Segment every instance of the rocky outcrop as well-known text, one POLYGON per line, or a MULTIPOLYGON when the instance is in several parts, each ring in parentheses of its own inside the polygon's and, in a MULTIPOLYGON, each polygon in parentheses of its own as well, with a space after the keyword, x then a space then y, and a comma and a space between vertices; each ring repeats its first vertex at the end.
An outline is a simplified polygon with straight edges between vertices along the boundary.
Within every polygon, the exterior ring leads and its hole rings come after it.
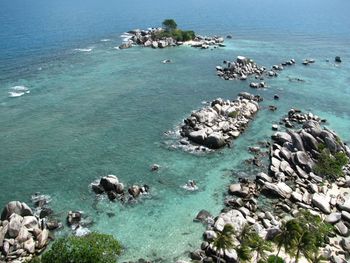
POLYGON ((8 220, 12 214, 16 214, 22 216, 32 216, 33 214, 32 210, 28 206, 28 205, 22 202, 16 201, 12 201, 8 203, 3 210, 1 216, 1 221, 8 220))
MULTIPOLYGON (((317 174, 314 169, 320 150, 320 144, 331 152, 342 152, 350 156, 349 149, 334 132, 321 126, 321 118, 309 113, 305 115, 300 112, 294 111, 290 115, 291 119, 296 119, 296 125, 302 129, 277 132, 272 136, 273 142, 265 145, 270 146, 269 157, 269 174, 260 172, 253 181, 243 178, 229 186, 229 195, 225 200, 226 207, 213 224, 209 224, 203 236, 204 240, 201 247, 202 252, 197 252, 201 255, 205 255, 202 262, 215 262, 219 254, 223 262, 237 262, 229 261, 225 251, 216 251, 213 245, 213 241, 226 224, 232 224, 237 231, 234 236, 234 242, 238 244, 241 227, 247 225, 263 238, 270 241, 279 233, 282 220, 288 220, 298 215, 300 209, 306 209, 313 215, 320 216, 325 222, 334 225, 334 233, 327 242, 327 246, 319 251, 325 253, 330 261, 345 262, 345 257, 349 251, 350 219, 350 197, 346 188, 350 188, 350 163, 343 167, 344 176, 331 180, 321 174, 317 174), (261 202, 261 198, 257 198, 262 194, 274 198, 273 204, 269 201, 261 202), (338 245, 341 239, 341 246, 338 245)), ((259 153, 262 149, 255 147, 250 147, 250 152, 259 153)), ((236 251, 228 252, 234 256, 236 251)))
POLYGON ((17 201, 12 201, 5 206, 2 212, 2 217, 0 223, 0 262, 22 262, 27 259, 30 259, 33 254, 41 252, 49 242, 49 231, 46 224, 46 218, 40 218, 34 215, 31 208, 27 204, 17 201))
POLYGON ((121 49, 129 48, 135 45, 146 47, 157 48, 162 48, 179 46, 185 44, 185 43, 192 47, 204 49, 211 47, 217 48, 218 47, 224 47, 224 38, 217 36, 204 36, 196 35, 193 40, 187 42, 177 41, 175 38, 162 36, 162 33, 164 33, 164 28, 149 28, 145 30, 135 29, 123 34, 123 43, 118 47, 121 49))
MULTIPOLYGON (((126 190, 123 183, 119 182, 118 176, 112 175, 107 175, 98 180, 94 182, 90 185, 93 192, 98 195, 106 193, 108 197, 111 201, 118 200, 124 203, 132 201, 137 198, 141 195, 145 195, 149 193, 149 185, 144 185, 142 186, 134 185, 130 187, 126 190)), ((151 168, 152 171, 156 171, 160 167, 157 165, 153 165, 151 168)))
MULTIPOLYGON (((219 66, 216 67, 217 75, 223 79, 228 80, 232 80, 236 79, 245 80, 251 75, 254 75, 256 79, 264 80, 265 77, 278 77, 278 72, 283 70, 285 66, 290 66, 296 63, 294 59, 283 62, 278 65, 273 65, 269 71, 266 67, 257 65, 252 59, 242 56, 238 56, 235 61, 229 61, 225 60, 224 63, 225 67, 219 66)), ((266 88, 267 84, 263 81, 258 83, 254 82, 249 83, 251 88, 266 88)))
POLYGON ((216 67, 217 73, 218 76, 226 80, 240 79, 243 80, 247 79, 248 76, 254 74, 258 76, 262 76, 266 69, 265 67, 259 66, 251 59, 247 58, 243 56, 238 56, 235 61, 231 62, 227 61, 224 61, 225 67, 216 67))
POLYGON ((192 113, 191 116, 184 120, 184 123, 181 127, 180 133, 182 137, 187 138, 190 143, 204 146, 211 149, 218 149, 230 144, 231 141, 239 136, 246 128, 250 121, 259 109, 257 98, 247 93, 243 93, 235 101, 226 101, 220 98, 212 101, 210 105, 192 113))

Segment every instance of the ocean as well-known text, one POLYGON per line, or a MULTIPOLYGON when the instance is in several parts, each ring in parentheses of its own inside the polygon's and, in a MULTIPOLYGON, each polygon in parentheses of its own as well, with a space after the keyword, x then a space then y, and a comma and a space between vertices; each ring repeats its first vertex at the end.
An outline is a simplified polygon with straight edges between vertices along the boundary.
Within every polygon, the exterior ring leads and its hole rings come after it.
MULTIPOLYGON (((255 146, 272 135, 271 125, 277 122, 292 108, 310 111, 327 120, 327 126, 337 132, 345 142, 350 142, 350 85, 350 20, 348 16, 350 2, 345 0, 246 1, 198 1, 146 1, 132 0, 124 2, 114 0, 98 1, 86 1, 0 0, 0 178, 0 205, 4 206, 10 200, 20 200, 30 203, 30 196, 37 192, 50 195, 52 199, 51 206, 63 222, 69 210, 81 210, 95 221, 90 230, 112 234, 121 241, 125 250, 119 261, 146 259, 162 259, 164 263, 187 257, 188 252, 199 247, 204 226, 191 221, 202 208, 217 216, 221 209, 228 185, 240 177, 254 178, 256 170, 243 161, 252 157, 247 150, 249 146, 255 146), (194 110, 203 106, 203 102, 217 98, 234 99, 241 90, 264 96, 261 109, 244 134, 235 141, 233 147, 206 154, 196 155, 172 147, 175 139, 163 133, 175 129, 194 110), (120 35, 131 29, 160 26, 164 18, 174 18, 180 28, 193 30, 202 35, 232 35, 233 39, 225 39, 226 48, 202 50, 187 47, 167 48, 157 50, 139 47, 123 50, 114 49, 121 43, 120 35), (225 60, 234 60, 239 54, 252 58, 260 65, 271 66, 292 58, 297 61, 296 65, 287 68, 276 78, 267 80, 269 88, 261 90, 249 89, 249 81, 224 81, 216 76, 215 67, 225 60), (105 197, 97 200, 89 188, 90 183, 107 174, 116 174, 125 185, 149 184, 151 195, 134 204, 124 205, 109 202, 105 197), (199 191, 189 192, 180 187, 190 179, 197 180, 199 191), (305 67, 301 63, 304 58, 314 58, 316 63, 305 67), (154 163, 160 164, 160 170, 152 173, 149 167, 154 163), (334 64, 334 56, 341 56, 343 63, 334 64), (268 110, 268 105, 277 105, 275 113, 268 110), (172 64, 160 63, 165 59, 172 59, 172 64), (304 82, 289 81, 294 78, 302 78, 304 82), (273 100, 274 93, 281 97, 278 101, 273 100)), ((63 235, 71 231, 66 227, 56 235, 63 235)))

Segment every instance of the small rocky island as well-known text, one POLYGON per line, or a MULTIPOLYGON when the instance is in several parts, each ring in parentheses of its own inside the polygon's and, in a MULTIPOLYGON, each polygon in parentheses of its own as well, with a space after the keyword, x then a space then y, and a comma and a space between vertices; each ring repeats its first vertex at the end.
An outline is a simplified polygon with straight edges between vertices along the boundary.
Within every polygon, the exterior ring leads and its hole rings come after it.
MULTIPOLYGON (((291 122, 296 123, 294 129, 278 132, 273 135, 269 153, 269 171, 258 173, 254 181, 242 178, 236 183, 229 186, 229 195, 225 201, 226 207, 214 221, 209 220, 204 235, 204 240, 200 249, 190 253, 192 259, 204 262, 241 262, 241 256, 250 255, 252 262, 257 262, 261 255, 279 255, 286 262, 294 262, 293 257, 299 257, 301 262, 306 262, 304 256, 310 259, 310 254, 299 250, 291 251, 283 250, 281 237, 285 237, 288 230, 286 226, 300 224, 311 233, 301 229, 297 231, 323 238, 322 242, 316 243, 315 247, 309 248, 309 252, 313 251, 315 257, 321 256, 328 262, 349 262, 350 252, 350 169, 349 161, 350 150, 335 132, 321 126, 322 119, 312 114, 304 115, 299 113, 296 118, 295 110, 291 110, 286 118, 291 122), (218 242, 223 236, 232 241, 233 246, 227 249, 218 249, 218 242), (257 241, 264 245, 265 252, 256 250, 257 241), (321 232, 312 233, 313 227, 323 227, 321 232), (260 195, 270 198, 262 202, 260 195)), ((300 243, 300 249, 306 248, 300 243)))
POLYGON ((210 46, 217 47, 224 47, 224 38, 215 36, 211 37, 196 35, 194 31, 191 30, 185 31, 177 28, 176 22, 172 19, 167 19, 162 22, 163 27, 157 28, 149 28, 145 30, 136 29, 129 31, 123 35, 123 43, 118 47, 121 49, 129 48, 135 45, 147 47, 158 48, 172 47, 181 45, 185 44, 190 46, 204 49, 208 49, 210 46))
MULTIPOLYGON (((251 75, 255 75, 256 79, 264 80, 264 77, 278 77, 278 72, 283 70, 285 66, 290 66, 295 64, 295 60, 291 59, 283 62, 279 64, 273 65, 270 70, 263 66, 258 65, 255 61, 249 58, 242 56, 238 56, 235 61, 223 61, 224 67, 220 66, 216 66, 217 74, 218 76, 225 80, 232 80, 236 79, 245 80, 251 75)), ((264 88, 265 86, 264 82, 258 83, 253 82, 249 85, 253 88, 264 88)))
POLYGON ((218 149, 230 144, 232 140, 239 137, 241 133, 245 130, 247 126, 259 109, 259 105, 258 102, 262 99, 258 96, 256 96, 243 92, 239 94, 237 99, 232 101, 224 100, 220 98, 213 101, 207 106, 199 110, 192 112, 191 116, 184 120, 184 124, 181 126, 180 135, 185 138, 180 141, 181 144, 186 145, 190 144, 201 145, 211 149, 218 149))
MULTIPOLYGON (((95 194, 100 195, 106 193, 110 201, 118 200, 123 203, 131 202, 136 200, 140 196, 149 194, 149 185, 138 186, 140 185, 131 185, 126 192, 125 189, 124 184, 120 182, 117 176, 113 175, 107 175, 97 180, 91 184, 91 188, 95 194)), ((153 165, 152 169, 157 166, 153 165)), ((155 168, 158 169, 159 167, 155 168)))

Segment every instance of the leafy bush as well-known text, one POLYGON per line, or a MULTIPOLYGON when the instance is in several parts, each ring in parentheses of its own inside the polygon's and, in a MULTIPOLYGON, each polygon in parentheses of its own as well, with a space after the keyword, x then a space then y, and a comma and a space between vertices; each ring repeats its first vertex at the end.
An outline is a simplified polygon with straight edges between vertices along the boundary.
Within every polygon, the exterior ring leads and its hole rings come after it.
POLYGON ((153 39, 159 40, 162 39, 170 37, 176 40, 177 41, 187 41, 191 40, 195 38, 195 34, 194 31, 185 31, 178 29, 174 29, 176 30, 169 31, 165 31, 159 32, 153 35, 153 39))
POLYGON ((87 235, 82 237, 71 236, 65 238, 61 238, 54 242, 50 250, 43 254, 39 262, 37 257, 30 262, 32 263, 104 263, 115 263, 118 255, 121 253, 121 247, 118 241, 113 238, 113 236, 104 234, 96 233, 91 233, 87 235))
POLYGON ((267 262, 268 263, 285 263, 285 262, 282 258, 277 256, 272 255, 268 257, 267 262))
POLYGON ((318 151, 322 152, 326 147, 327 146, 323 143, 318 143, 317 147, 318 149, 318 151))
POLYGON ((333 156, 328 149, 323 149, 321 152, 317 162, 314 169, 315 173, 319 175, 325 176, 330 179, 335 179, 338 177, 343 176, 343 174, 342 167, 347 164, 349 160, 348 159, 345 153, 341 152, 337 152, 333 156))
POLYGON ((235 118, 238 116, 239 112, 240 111, 233 111, 229 113, 228 116, 228 117, 235 118))

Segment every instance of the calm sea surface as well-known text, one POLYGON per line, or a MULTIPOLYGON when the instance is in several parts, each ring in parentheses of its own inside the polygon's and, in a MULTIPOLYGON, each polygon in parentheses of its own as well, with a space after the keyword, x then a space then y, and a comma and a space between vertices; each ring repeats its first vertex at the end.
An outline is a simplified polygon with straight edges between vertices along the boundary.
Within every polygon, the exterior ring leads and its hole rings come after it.
MULTIPOLYGON (((199 210, 206 209, 216 215, 221 210, 226 187, 239 176, 254 177, 254 171, 243 162, 251 157, 246 148, 272 136, 271 125, 276 122, 292 107, 313 112, 328 120, 328 126, 338 132, 346 142, 350 142, 350 19, 348 14, 350 4, 348 0, 238 1, 202 1, 196 0, 164 1, 118 0, 92 1, 0 0, 0 207, 12 200, 30 201, 30 197, 35 191, 50 195, 56 215, 63 220, 68 210, 82 210, 94 219, 92 230, 114 234, 126 247, 121 260, 135 260, 141 257, 151 259, 163 258, 164 262, 172 262, 178 258, 186 258, 187 252, 199 246, 204 226, 191 222, 199 210), (172 139, 164 135, 164 131, 173 130, 193 110, 202 106, 201 102, 220 97, 227 99, 235 98, 240 91, 259 93, 265 99, 255 120, 245 133, 234 143, 234 147, 206 155, 193 155, 171 147, 172 139), (121 43, 120 34, 131 29, 159 26, 164 18, 174 18, 182 29, 192 29, 201 34, 233 35, 233 39, 226 41, 227 47, 213 50, 201 50, 184 47, 156 50, 137 47, 126 50, 113 49, 121 43), (249 89, 249 82, 224 81, 215 76, 215 66, 240 55, 251 57, 260 64, 270 66, 292 58, 297 59, 297 65, 284 70, 277 79, 268 80, 269 89, 257 91, 249 89), (104 199, 98 201, 88 188, 92 181, 106 174, 116 174, 124 184, 148 184, 151 188, 151 195, 134 205, 123 206, 104 199), (20 97, 9 98, 9 92, 16 86, 26 86, 31 92, 20 97), (198 182, 199 192, 187 192, 180 187, 190 178, 198 182), (317 62, 307 67, 301 65, 302 59, 313 57, 317 62), (148 168, 154 163, 162 165, 159 172, 151 173, 148 168), (341 56, 343 63, 334 65, 335 55, 341 56), (265 109, 272 104, 279 109, 273 113, 265 109), (302 78, 306 82, 290 82, 288 78, 302 78), (174 63, 165 65, 159 62, 170 58, 174 63), (280 101, 272 101, 275 93, 280 95, 280 101)), ((59 235, 69 232, 66 227, 59 235)))

